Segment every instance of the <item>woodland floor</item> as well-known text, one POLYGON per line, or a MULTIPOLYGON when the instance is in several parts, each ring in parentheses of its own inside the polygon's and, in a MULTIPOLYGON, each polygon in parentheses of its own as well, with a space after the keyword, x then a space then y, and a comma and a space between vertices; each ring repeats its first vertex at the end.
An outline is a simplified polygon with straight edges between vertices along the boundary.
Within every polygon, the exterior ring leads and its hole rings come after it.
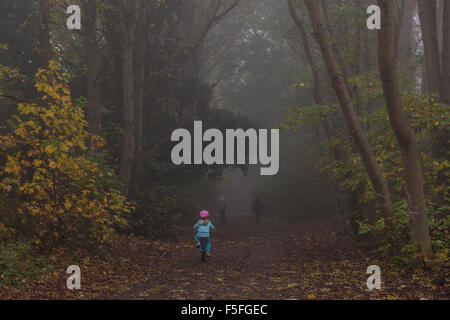
POLYGON ((44 275, 37 281, 24 284, 23 289, 10 289, 0 293, 0 299, 450 299, 450 287, 448 282, 441 286, 432 285, 432 280, 437 276, 431 272, 399 272, 382 259, 374 244, 367 240, 355 241, 347 232, 343 232, 336 223, 289 223, 274 221, 265 221, 260 226, 246 220, 233 220, 225 226, 216 225, 218 230, 212 237, 212 257, 203 264, 200 260, 199 250, 194 248, 193 234, 190 228, 180 228, 178 241, 168 242, 119 238, 104 256, 84 257, 80 254, 66 258, 55 258, 56 271, 44 275), (82 289, 74 292, 67 290, 65 268, 71 264, 79 264, 82 274, 82 289), (381 267, 382 289, 370 291, 366 288, 367 267, 374 264, 381 267))

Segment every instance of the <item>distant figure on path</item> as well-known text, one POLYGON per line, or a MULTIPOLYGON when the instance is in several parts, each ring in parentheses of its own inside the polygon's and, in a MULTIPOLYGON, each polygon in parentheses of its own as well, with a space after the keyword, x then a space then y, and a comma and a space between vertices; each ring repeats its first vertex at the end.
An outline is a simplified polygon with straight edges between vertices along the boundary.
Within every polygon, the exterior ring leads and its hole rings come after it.
POLYGON ((256 194, 252 207, 252 211, 253 211, 255 215, 256 223, 260 223, 261 216, 263 212, 263 204, 261 199, 258 194, 257 196, 256 194))
POLYGON ((225 198, 224 194, 223 194, 219 197, 218 201, 218 205, 220 217, 220 221, 222 222, 226 222, 226 217, 227 201, 225 198))

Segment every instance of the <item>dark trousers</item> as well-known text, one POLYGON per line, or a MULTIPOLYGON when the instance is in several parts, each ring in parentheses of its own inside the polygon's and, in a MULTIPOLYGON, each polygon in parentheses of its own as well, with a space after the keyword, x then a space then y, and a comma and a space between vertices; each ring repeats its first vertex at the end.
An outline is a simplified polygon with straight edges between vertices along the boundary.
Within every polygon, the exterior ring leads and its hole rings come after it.
POLYGON ((226 210, 224 209, 219 209, 220 221, 222 222, 226 222, 226 210))
POLYGON ((255 211, 255 213, 256 223, 260 223, 261 219, 262 212, 260 211, 255 211))

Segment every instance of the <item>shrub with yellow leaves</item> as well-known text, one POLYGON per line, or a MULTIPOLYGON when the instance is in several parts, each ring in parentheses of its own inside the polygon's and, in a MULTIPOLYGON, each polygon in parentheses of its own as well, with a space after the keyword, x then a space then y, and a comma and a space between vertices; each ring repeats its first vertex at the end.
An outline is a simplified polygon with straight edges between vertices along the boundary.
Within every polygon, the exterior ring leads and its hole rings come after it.
POLYGON ((117 182, 113 169, 106 163, 103 153, 97 151, 105 145, 105 141, 100 137, 89 134, 86 129, 87 125, 81 104, 72 102, 68 84, 67 74, 63 74, 59 64, 51 60, 48 70, 41 70, 36 74, 35 87, 42 97, 38 103, 18 103, 18 114, 10 122, 12 126, 8 133, 0 137, 0 193, 2 193, 0 222, 4 227, 16 230, 16 234, 29 238, 41 248, 49 249, 58 244, 74 243, 86 245, 106 241, 114 232, 114 226, 127 223, 123 216, 133 209, 116 187, 117 182))

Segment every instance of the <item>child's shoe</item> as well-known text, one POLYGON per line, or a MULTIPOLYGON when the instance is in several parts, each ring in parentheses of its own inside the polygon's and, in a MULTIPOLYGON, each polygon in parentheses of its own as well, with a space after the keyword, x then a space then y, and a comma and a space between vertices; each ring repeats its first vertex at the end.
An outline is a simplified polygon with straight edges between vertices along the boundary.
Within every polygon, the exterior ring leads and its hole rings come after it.
POLYGON ((211 256, 209 252, 207 252, 206 255, 207 258, 210 258, 211 256))
POLYGON ((200 242, 197 242, 196 244, 196 248, 200 248, 200 242))

